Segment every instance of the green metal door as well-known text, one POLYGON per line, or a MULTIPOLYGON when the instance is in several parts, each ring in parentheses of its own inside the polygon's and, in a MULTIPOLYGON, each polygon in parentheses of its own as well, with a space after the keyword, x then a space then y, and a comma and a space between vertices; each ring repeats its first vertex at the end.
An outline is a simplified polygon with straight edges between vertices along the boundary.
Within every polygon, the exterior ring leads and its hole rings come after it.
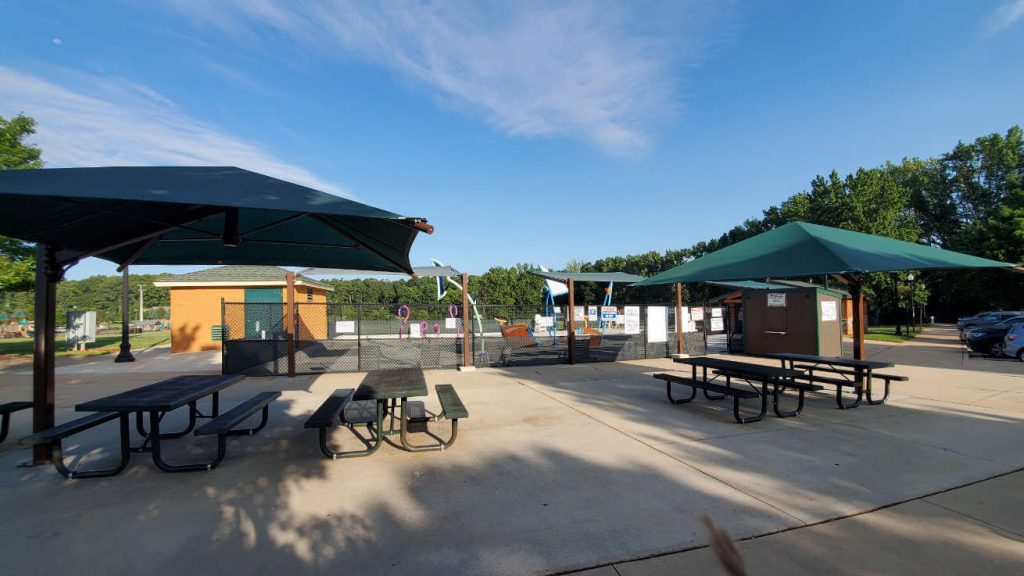
POLYGON ((245 312, 245 338, 250 339, 278 339, 283 329, 283 292, 281 288, 246 288, 244 292, 245 312))

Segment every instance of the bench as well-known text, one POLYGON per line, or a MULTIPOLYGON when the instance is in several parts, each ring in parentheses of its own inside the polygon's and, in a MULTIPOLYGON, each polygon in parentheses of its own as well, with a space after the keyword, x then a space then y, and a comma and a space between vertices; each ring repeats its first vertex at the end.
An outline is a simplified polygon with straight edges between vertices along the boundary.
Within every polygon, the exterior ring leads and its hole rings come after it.
POLYGON ((24 401, 17 401, 1 404, 0 405, 0 417, 2 417, 2 422, 0 422, 0 442, 3 442, 7 437, 9 430, 9 418, 12 413, 30 408, 32 408, 33 404, 32 402, 24 401))
POLYGON ((666 391, 669 401, 673 404, 683 404, 695 400, 697 389, 702 389, 708 398, 714 400, 729 396, 733 397, 733 414, 736 421, 742 424, 762 420, 766 414, 767 408, 767 397, 753 390, 743 389, 692 378, 688 376, 668 373, 657 373, 652 376, 666 383, 666 391), (761 396, 761 408, 759 414, 753 417, 741 417, 739 408, 740 400, 757 398, 761 396), (672 384, 684 385, 692 388, 689 398, 675 399, 672 395, 672 384), (715 398, 707 395, 709 391, 721 394, 720 398, 715 398))
POLYGON ((434 420, 438 418, 445 418, 451 422, 451 437, 446 441, 430 433, 427 429, 427 422, 432 419, 427 417, 423 403, 416 401, 407 403, 404 409, 406 411, 407 425, 402 433, 402 446, 409 451, 424 451, 443 450, 453 445, 456 440, 458 431, 458 419, 469 418, 469 413, 453 386, 449 384, 439 384, 434 387, 441 406, 441 412, 434 420), (423 432, 437 439, 436 443, 428 445, 414 445, 409 443, 406 436, 406 432, 423 432))
POLYGON ((270 404, 282 394, 278 390, 259 393, 215 417, 211 421, 196 429, 193 435, 198 436, 216 435, 218 439, 218 447, 216 457, 206 465, 207 470, 212 470, 222 461, 226 454, 226 441, 228 436, 247 435, 255 434, 264 428, 268 420, 270 404), (256 427, 237 429, 238 425, 262 410, 260 422, 256 427))
POLYGON ((33 434, 20 439, 19 444, 27 446, 42 444, 50 445, 52 452, 52 459, 55 467, 60 474, 70 479, 89 478, 111 476, 118 474, 126 468, 130 459, 128 414, 116 412, 96 412, 66 423, 33 434), (120 417, 121 451, 121 460, 118 465, 113 468, 79 471, 70 470, 64 463, 62 444, 63 439, 120 417))
POLYGON ((304 423, 306 429, 319 429, 319 445, 322 453, 328 458, 334 459, 367 455, 377 450, 382 442, 383 403, 372 401, 353 401, 354 388, 336 389, 304 423), (328 444, 328 432, 339 423, 345 425, 366 445, 366 449, 355 451, 337 451, 328 444), (369 429, 377 425, 376 439, 371 441, 354 432, 353 428, 354 424, 366 424, 369 429))

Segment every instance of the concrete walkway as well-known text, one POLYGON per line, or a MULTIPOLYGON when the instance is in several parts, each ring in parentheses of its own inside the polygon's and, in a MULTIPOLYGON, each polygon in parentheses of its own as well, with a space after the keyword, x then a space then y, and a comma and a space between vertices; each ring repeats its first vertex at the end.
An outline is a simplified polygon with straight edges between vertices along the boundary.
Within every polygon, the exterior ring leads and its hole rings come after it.
MULTIPOLYGON (((51 467, 17 468, 29 453, 9 441, 0 446, 0 509, 9 520, 0 524, 0 546, 5 574, 59 574, 87 568, 112 574, 205 572, 317 574, 360 573, 548 574, 597 567, 607 575, 677 560, 709 574, 709 551, 678 552, 706 545, 705 514, 737 539, 756 574, 781 571, 872 573, 912 571, 902 564, 872 565, 872 557, 928 565, 921 556, 938 558, 947 573, 967 569, 976 549, 992 559, 981 567, 996 574, 1022 572, 1020 476, 1012 475, 962 491, 931 495, 1024 468, 1024 363, 961 359, 952 330, 934 328, 912 344, 870 347, 871 353, 899 364, 893 371, 913 379, 897 386, 890 404, 839 412, 828 395, 815 395, 801 417, 741 425, 732 421, 729 407, 701 399, 684 406, 671 406, 650 373, 678 367, 666 360, 574 366, 427 372, 428 384, 453 383, 470 411, 456 445, 443 453, 411 454, 387 447, 369 458, 327 462, 318 453, 315 434, 301 424, 334 388, 356 386, 362 375, 342 374, 295 378, 252 378, 226 391, 225 406, 263 390, 283 390, 266 429, 255 437, 231 439, 227 460, 213 472, 175 475, 158 472, 147 459, 136 456, 127 472, 111 480, 65 481, 51 467), (790 552, 760 553, 775 542, 794 542, 790 552), (901 560, 896 553, 899 535, 915 543, 901 560)), ((122 372, 101 366, 58 374, 58 422, 72 419, 74 403, 164 378, 166 365, 185 372, 209 371, 203 359, 153 358, 122 372)), ((110 457, 117 431, 106 425, 74 438, 66 446, 76 465, 110 457)), ((0 370, 0 402, 31 397, 29 376, 0 370)), ((211 450, 210 439, 180 440, 166 457, 177 462, 211 450)), ((29 417, 14 415, 12 438, 29 433, 29 417)), ((353 445, 342 429, 335 440, 353 445)), ((434 394, 427 399, 428 410, 438 408, 434 394)), ((183 416, 171 414, 170 427, 183 416)))

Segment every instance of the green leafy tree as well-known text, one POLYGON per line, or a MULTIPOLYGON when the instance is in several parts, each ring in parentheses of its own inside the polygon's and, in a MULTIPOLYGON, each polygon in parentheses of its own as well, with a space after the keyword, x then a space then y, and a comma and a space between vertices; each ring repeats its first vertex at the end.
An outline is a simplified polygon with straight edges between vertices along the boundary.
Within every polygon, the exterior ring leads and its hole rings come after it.
MULTIPOLYGON (((42 167, 41 151, 38 147, 25 143, 26 138, 35 133, 35 122, 32 118, 22 115, 18 115, 9 120, 0 115, 0 170, 10 170, 42 167)), ((0 292, 26 290, 32 287, 34 276, 34 254, 32 246, 16 239, 0 236, 0 292)))

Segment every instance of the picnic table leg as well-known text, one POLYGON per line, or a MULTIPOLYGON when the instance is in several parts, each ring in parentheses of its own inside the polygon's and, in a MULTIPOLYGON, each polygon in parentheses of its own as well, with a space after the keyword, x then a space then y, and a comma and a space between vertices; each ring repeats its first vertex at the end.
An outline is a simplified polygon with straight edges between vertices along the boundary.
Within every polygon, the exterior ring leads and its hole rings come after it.
POLYGON ((428 432, 426 434, 434 438, 437 442, 436 444, 424 445, 414 445, 408 441, 408 435, 407 425, 408 423, 406 410, 407 398, 403 397, 401 400, 402 413, 400 423, 400 437, 401 447, 405 450, 411 452, 441 451, 450 446, 455 442, 457 435, 457 419, 451 421, 452 434, 449 440, 445 441, 432 433, 428 432))
POLYGON ((322 426, 319 430, 319 441, 321 452, 327 457, 332 459, 358 457, 367 456, 377 451, 383 442, 384 434, 384 421, 387 410, 386 411, 387 400, 381 399, 376 401, 376 419, 372 429, 374 433, 374 438, 372 443, 363 440, 368 447, 362 450, 346 451, 337 451, 330 447, 328 443, 328 432, 329 428, 322 426))
POLYGON ((114 468, 80 471, 74 471, 67 468, 64 463, 61 442, 56 440, 52 445, 53 462, 58 472, 69 479, 77 479, 107 477, 117 475, 128 466, 130 458, 130 434, 129 413, 124 412, 119 416, 120 439, 120 461, 114 468))
POLYGON ((882 398, 878 400, 874 400, 872 397, 872 374, 869 369, 866 376, 867 398, 868 405, 875 405, 884 404, 887 400, 890 394, 890 379, 884 379, 884 394, 882 398))
POLYGON ((849 404, 844 403, 843 398, 843 386, 837 386, 836 395, 836 402, 839 409, 844 410, 855 408, 861 404, 863 397, 863 387, 856 388, 856 397, 855 401, 849 404))
MULTIPOLYGON (((193 431, 195 427, 198 413, 195 402, 188 404, 189 421, 187 427, 183 430, 178 432, 161 434, 161 438, 168 439, 174 439, 184 437, 193 431)), ((147 439, 152 435, 145 430, 143 412, 136 412, 136 427, 140 435, 147 439)), ((160 412, 159 419, 162 421, 167 412, 160 412)))
POLYGON ((804 407, 805 401, 805 393, 803 389, 798 389, 798 403, 795 410, 786 412, 780 410, 780 397, 786 388, 785 384, 775 379, 773 391, 773 409, 776 415, 781 418, 792 417, 798 416, 804 407))
POLYGON ((674 399, 672 393, 672 381, 666 379, 666 388, 667 396, 671 404, 682 404, 687 403, 695 399, 697 391, 697 387, 689 386, 691 392, 689 398, 681 399, 674 399))
POLYGON ((154 463, 161 471, 170 472, 209 471, 222 461, 226 453, 226 435, 218 433, 218 451, 215 459, 207 463, 177 465, 168 463, 163 460, 161 452, 161 440, 169 437, 160 433, 159 428, 163 413, 150 411, 150 433, 149 437, 152 441, 151 453, 154 463))
POLYGON ((756 416, 743 418, 740 414, 740 399, 737 395, 733 397, 734 405, 733 413, 736 421, 742 424, 756 422, 764 419, 767 412, 767 403, 768 387, 767 380, 763 380, 761 394, 760 393, 761 404, 759 414, 756 416))

